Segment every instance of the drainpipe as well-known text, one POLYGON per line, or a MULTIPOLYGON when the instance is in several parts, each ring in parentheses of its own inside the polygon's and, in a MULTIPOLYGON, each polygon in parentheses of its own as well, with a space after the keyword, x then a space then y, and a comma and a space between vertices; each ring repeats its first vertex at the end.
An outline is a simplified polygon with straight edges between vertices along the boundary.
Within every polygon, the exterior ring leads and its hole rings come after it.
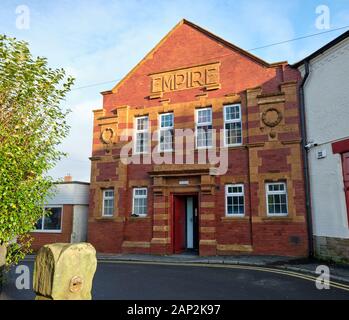
POLYGON ((312 215, 311 201, 310 186, 309 169, 308 154, 306 146, 307 144, 306 119, 305 110, 305 98, 304 87, 308 77, 310 73, 309 68, 309 61, 305 60, 304 64, 305 68, 305 74, 300 86, 299 90, 300 100, 300 111, 301 123, 302 145, 303 169, 304 170, 305 186, 306 208, 307 225, 309 250, 308 253, 309 257, 314 257, 313 238, 312 215))
MULTIPOLYGON (((252 201, 251 196, 252 198, 251 183, 251 173, 250 169, 251 165, 250 160, 250 149, 247 145, 246 152, 247 150, 248 166, 248 176, 249 196, 249 222, 250 240, 250 244, 253 249, 253 230, 252 211, 252 201)), ((249 124, 249 119, 248 114, 249 116, 248 106, 247 91, 245 91, 244 102, 245 100, 246 112, 246 122, 247 140, 247 144, 249 144, 250 138, 248 133, 249 131, 249 127, 248 122, 249 124)))

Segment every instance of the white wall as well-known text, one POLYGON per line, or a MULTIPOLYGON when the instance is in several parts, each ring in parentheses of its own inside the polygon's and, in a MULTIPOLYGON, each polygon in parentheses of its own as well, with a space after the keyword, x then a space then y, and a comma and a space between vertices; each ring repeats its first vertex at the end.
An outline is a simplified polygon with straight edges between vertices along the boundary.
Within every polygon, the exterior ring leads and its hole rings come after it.
MULTIPOLYGON (((333 154, 331 145, 334 141, 349 137, 349 38, 310 61, 310 74, 305 86, 305 104, 308 141, 312 140, 319 145, 309 151, 309 162, 313 216, 313 222, 314 234, 318 236, 349 238, 347 217, 341 159, 339 154, 333 154), (326 150, 327 156, 323 159, 317 159, 316 153, 320 150, 326 150)), ((304 66, 299 69, 304 75, 304 66)))
POLYGON ((71 237, 71 242, 74 243, 82 242, 86 242, 87 236, 88 213, 88 206, 86 205, 75 205, 73 211, 73 225, 71 237))
POLYGON ((89 184, 73 183, 63 183, 61 184, 55 184, 55 194, 52 198, 48 199, 47 203, 48 205, 52 204, 59 205, 67 204, 80 205, 88 205, 89 201, 89 184))

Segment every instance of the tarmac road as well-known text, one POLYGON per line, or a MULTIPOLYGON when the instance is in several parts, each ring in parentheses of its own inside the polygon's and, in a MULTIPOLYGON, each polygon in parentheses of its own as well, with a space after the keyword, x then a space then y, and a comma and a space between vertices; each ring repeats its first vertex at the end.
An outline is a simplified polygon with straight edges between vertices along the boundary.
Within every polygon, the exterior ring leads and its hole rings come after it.
MULTIPOLYGON (((271 268, 238 266, 186 265, 147 263, 140 263, 100 261, 95 275, 93 289, 93 299, 118 300, 162 300, 166 299, 175 300, 221 300, 270 299, 275 300, 302 299, 349 299, 349 286, 336 282, 331 284, 329 289, 320 290, 316 288, 314 277, 297 273, 271 268)), ((8 280, 4 287, 0 300, 34 299, 36 294, 31 290, 18 290, 15 285, 16 275, 14 268, 9 274, 8 280)), ((34 262, 25 262, 32 272, 34 262)))

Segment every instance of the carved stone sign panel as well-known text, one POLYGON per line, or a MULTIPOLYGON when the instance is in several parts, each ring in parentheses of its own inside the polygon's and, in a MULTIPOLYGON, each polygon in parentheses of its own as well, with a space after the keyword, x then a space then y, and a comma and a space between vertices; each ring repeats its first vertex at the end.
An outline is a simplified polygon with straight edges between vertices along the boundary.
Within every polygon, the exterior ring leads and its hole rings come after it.
POLYGON ((219 88, 219 71, 220 63, 215 63, 192 67, 174 70, 150 75, 151 79, 151 96, 161 96, 162 93, 180 90, 191 89, 193 88, 204 87, 208 90, 211 90, 219 88))
POLYGON ((265 125, 269 127, 274 127, 278 125, 281 122, 282 118, 282 113, 278 110, 275 108, 268 108, 262 115, 262 120, 265 125))

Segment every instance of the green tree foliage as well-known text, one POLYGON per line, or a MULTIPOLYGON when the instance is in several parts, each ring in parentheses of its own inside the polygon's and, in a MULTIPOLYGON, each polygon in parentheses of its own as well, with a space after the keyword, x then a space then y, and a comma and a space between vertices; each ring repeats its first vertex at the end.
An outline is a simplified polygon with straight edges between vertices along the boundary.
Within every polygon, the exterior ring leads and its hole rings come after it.
POLYGON ((56 149, 58 144, 68 135, 69 127, 66 122, 66 117, 69 111, 62 108, 61 103, 72 86, 75 79, 66 76, 64 69, 52 69, 48 67, 46 58, 33 57, 26 42, 0 35, 0 245, 8 246, 7 265, 15 264, 30 251, 31 238, 29 232, 33 230, 36 223, 43 213, 43 205, 53 189, 53 179, 48 176, 48 172, 64 154, 56 149))

